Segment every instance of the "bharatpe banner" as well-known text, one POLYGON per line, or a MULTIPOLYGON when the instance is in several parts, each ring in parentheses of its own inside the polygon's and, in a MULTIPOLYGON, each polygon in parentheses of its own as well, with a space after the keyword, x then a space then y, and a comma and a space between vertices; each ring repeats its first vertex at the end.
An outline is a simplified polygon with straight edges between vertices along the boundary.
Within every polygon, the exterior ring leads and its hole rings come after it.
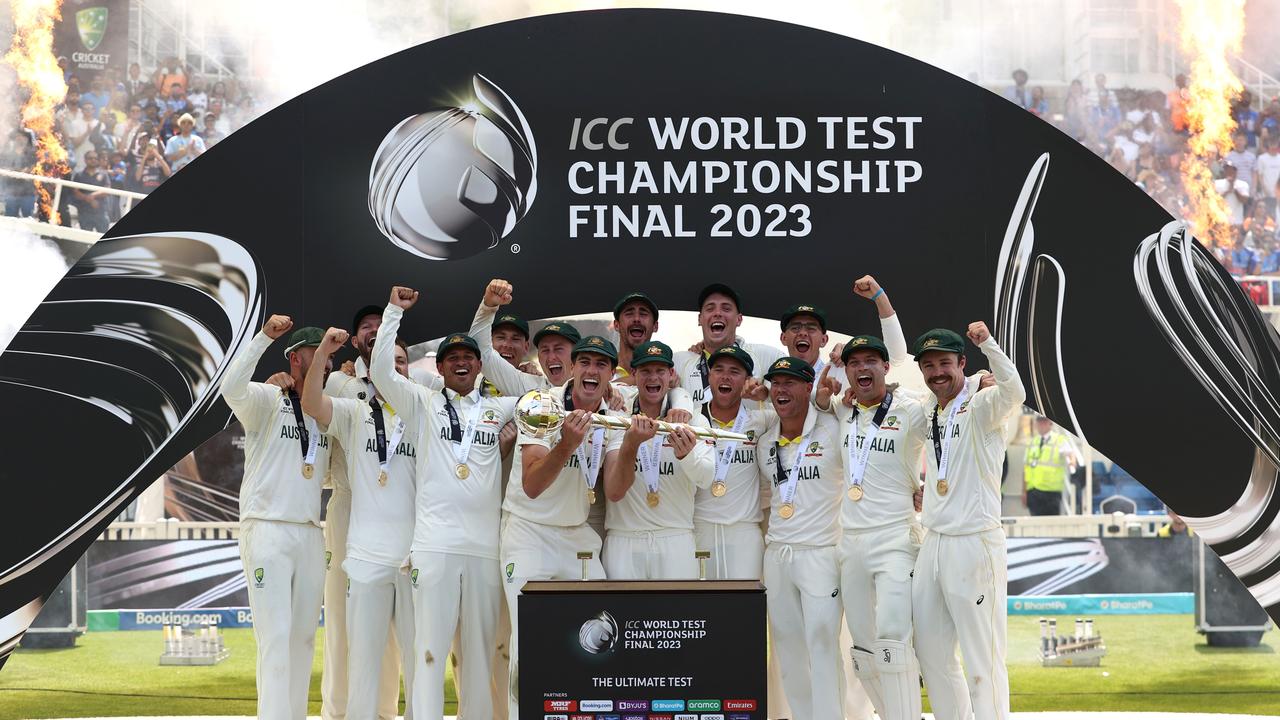
MULTIPOLYGON (((851 293, 852 279, 871 272, 891 294, 907 335, 984 319, 1022 372, 1029 402, 1124 467, 1195 527, 1274 616, 1280 617, 1280 544, 1264 531, 1280 510, 1275 484, 1280 455, 1278 339, 1230 277, 1144 193, 1077 142, 993 93, 907 56, 815 29, 739 16, 666 10, 616 10, 529 18, 445 37, 366 65, 289 101, 222 142, 148 196, 70 270, 0 358, 0 406, 8 409, 1 476, 22 516, 0 529, 0 626, 17 632, 95 535, 149 482, 226 425, 231 414, 217 394, 227 359, 258 331, 268 313, 290 314, 297 325, 345 325, 355 307, 385 303, 393 283, 414 286, 424 294, 402 329, 410 343, 467 328, 488 279, 505 277, 515 288, 513 311, 529 319, 607 311, 624 292, 642 289, 664 309, 694 309, 697 289, 713 281, 735 286, 746 314, 773 319, 797 301, 823 306, 834 332, 879 332, 874 307, 851 293), (33 483, 49 457, 59 457, 58 481, 33 483)), ((275 349, 265 355, 258 378, 285 367, 275 349)), ((970 350, 969 371, 984 365, 981 353, 970 350)))
POLYGON ((80 76, 83 89, 87 91, 89 78, 110 67, 119 69, 122 77, 128 63, 129 0, 63 0, 60 20, 54 26, 54 51, 56 55, 68 58, 68 71, 80 76))
POLYGON ((632 581, 597 584, 610 589, 583 590, 579 583, 530 582, 519 597, 519 648, 538 657, 538 663, 521 663, 519 679, 520 715, 528 717, 600 712, 624 714, 723 712, 741 713, 743 720, 764 719, 766 706, 766 624, 764 587, 758 582, 717 581, 665 582, 632 581))

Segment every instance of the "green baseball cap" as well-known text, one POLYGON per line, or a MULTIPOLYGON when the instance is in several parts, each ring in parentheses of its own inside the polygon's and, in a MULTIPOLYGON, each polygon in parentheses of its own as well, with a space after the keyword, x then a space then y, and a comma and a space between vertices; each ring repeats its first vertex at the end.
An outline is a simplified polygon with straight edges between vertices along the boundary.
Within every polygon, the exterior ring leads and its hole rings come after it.
POLYGON ((772 364, 764 376, 766 380, 770 380, 774 377, 780 375, 790 375, 812 384, 815 379, 815 372, 812 366, 803 359, 794 357, 785 357, 777 360, 772 364))
POLYGON ((822 309, 812 305, 802 304, 798 304, 790 307, 785 311, 781 317, 780 325, 782 330, 785 331, 790 321, 794 318, 800 315, 810 315, 816 318, 822 331, 825 333, 827 329, 826 318, 826 314, 822 309))
POLYGON ((496 316, 491 326, 491 331, 505 325, 513 327, 522 333, 527 339, 530 335, 528 322, 516 315, 508 313, 496 316))
POLYGON ((284 352, 286 358, 293 352, 302 347, 318 347, 323 339, 325 331, 317 327, 304 327, 295 331, 289 336, 288 345, 284 352))
POLYGON ((480 357, 480 350, 477 341, 470 336, 464 333, 456 333, 445 336, 436 351, 436 357, 441 360, 448 352, 448 351, 456 347, 463 347, 474 352, 477 357, 480 357))
POLYGON ((712 352, 708 358, 708 366, 714 365, 717 360, 721 358, 729 358, 738 362, 744 367, 749 376, 754 372, 754 362, 750 354, 741 348, 735 345, 729 345, 712 352))
POLYGON ((572 325, 566 322, 561 322, 557 321, 548 324, 538 331, 533 338, 533 343, 535 346, 544 338, 550 335, 557 335, 566 339, 572 344, 576 344, 581 338, 579 331, 572 325))
POLYGON ((595 353, 610 359, 615 366, 617 362, 617 350, 613 343, 607 339, 600 336, 588 336, 583 338, 574 345, 571 354, 571 359, 575 359, 581 353, 595 353))
POLYGON ((704 287, 699 293, 697 307, 694 309, 700 311, 709 296, 713 294, 721 294, 732 300, 738 312, 741 312, 741 303, 739 295, 734 289, 727 285, 722 283, 713 283, 704 287))
POLYGON ((616 321, 618 319, 622 310, 628 303, 635 302, 640 302, 647 306, 653 314, 656 321, 658 317, 659 311, 656 305, 646 294, 637 291, 629 293, 621 298, 615 305, 613 309, 613 315, 616 321))
POLYGON ((847 363, 854 351, 866 349, 873 350, 879 353, 885 361, 889 361, 889 353, 885 344, 880 338, 872 335, 859 335, 852 338, 845 346, 840 356, 842 363, 847 363))
POLYGON ((912 354, 918 358, 924 352, 935 350, 962 354, 965 349, 965 341, 963 337, 954 331, 944 328, 936 328, 928 331, 918 337, 913 345, 912 354))
POLYGON ((659 341, 649 341, 638 346, 633 353, 631 364, 634 369, 643 363, 658 362, 674 368, 673 353, 669 346, 659 341))

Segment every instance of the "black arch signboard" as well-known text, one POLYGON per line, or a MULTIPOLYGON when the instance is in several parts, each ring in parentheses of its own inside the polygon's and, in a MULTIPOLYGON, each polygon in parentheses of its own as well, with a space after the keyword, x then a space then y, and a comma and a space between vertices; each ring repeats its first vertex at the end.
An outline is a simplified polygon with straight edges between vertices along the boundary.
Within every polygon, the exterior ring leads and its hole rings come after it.
POLYGON ((1275 617, 1280 617, 1279 548, 1265 531, 1277 521, 1276 335, 1200 246, 1184 238, 1154 201, 1069 137, 977 86, 908 57, 822 31, 745 17, 678 11, 632 10, 566 14, 516 21, 442 38, 353 71, 288 102, 214 148, 131 212, 67 274, 0 359, 0 406, 5 414, 0 471, 9 517, 0 527, 0 626, 9 651, 57 580, 127 502, 164 470, 227 424, 230 413, 216 395, 225 359, 259 329, 268 309, 309 325, 341 324, 354 306, 383 302, 393 282, 421 288, 426 311, 408 316, 407 337, 433 337, 464 326, 487 279, 506 277, 519 289, 517 311, 529 318, 608 310, 620 292, 642 287, 664 308, 689 308, 698 286, 720 280, 739 288, 747 314, 773 316, 800 299, 827 307, 833 328, 850 333, 877 327, 869 304, 851 301, 850 279, 871 271, 891 290, 908 334, 985 318, 1024 372, 1030 402, 1089 440, 1190 520, 1275 617), (640 207, 636 230, 612 228, 612 208, 640 207), (606 207, 604 233, 597 233, 595 206, 606 207))

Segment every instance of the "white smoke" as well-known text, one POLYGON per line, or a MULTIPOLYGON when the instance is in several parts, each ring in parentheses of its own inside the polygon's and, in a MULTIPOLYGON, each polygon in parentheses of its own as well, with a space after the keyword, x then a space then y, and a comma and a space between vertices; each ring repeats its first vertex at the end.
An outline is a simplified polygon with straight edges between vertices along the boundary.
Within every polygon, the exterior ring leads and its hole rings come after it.
POLYGON ((6 348, 23 325, 68 269, 67 261, 55 245, 23 226, 25 221, 3 217, 0 221, 0 248, 4 261, 0 263, 0 313, 0 354, 6 348))

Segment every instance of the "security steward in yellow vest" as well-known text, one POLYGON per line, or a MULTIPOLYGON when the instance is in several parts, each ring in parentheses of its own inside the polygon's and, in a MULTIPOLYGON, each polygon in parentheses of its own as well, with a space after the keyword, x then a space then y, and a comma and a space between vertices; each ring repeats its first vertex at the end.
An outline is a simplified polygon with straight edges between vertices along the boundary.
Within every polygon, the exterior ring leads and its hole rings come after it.
POLYGON ((1044 416, 1038 416, 1035 421, 1035 433, 1027 448, 1024 465, 1023 503, 1031 515, 1061 515, 1065 511, 1063 492, 1070 475, 1070 467, 1076 464, 1075 452, 1068 438, 1053 429, 1052 422, 1044 416))

